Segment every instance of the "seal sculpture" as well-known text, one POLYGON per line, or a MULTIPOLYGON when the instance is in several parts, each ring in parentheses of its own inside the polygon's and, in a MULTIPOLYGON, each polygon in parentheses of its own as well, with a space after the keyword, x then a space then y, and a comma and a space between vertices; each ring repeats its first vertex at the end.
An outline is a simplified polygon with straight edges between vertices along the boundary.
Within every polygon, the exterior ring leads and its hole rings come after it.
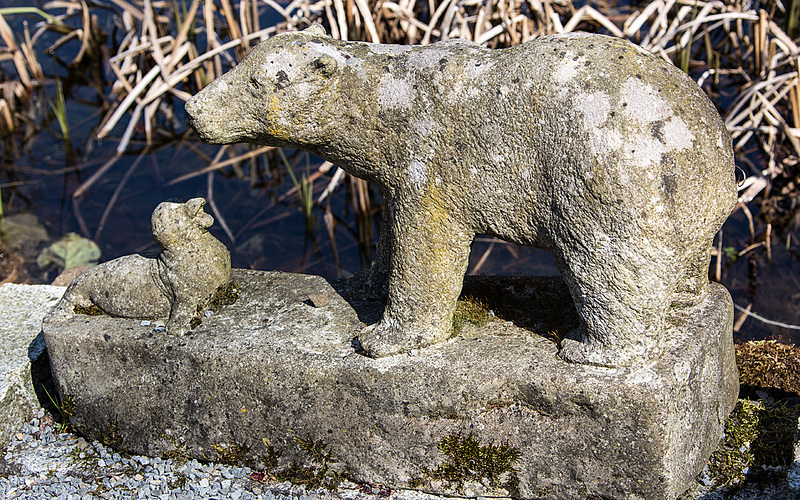
POLYGON ((207 231, 215 220, 203 210, 205 202, 204 198, 194 198, 184 203, 163 202, 156 207, 151 218, 152 236, 162 249, 156 256, 127 255, 91 268, 77 278, 70 284, 56 310, 65 315, 95 307, 104 313, 116 317, 151 319, 169 317, 166 326, 167 333, 184 334, 190 329, 192 319, 209 301, 217 289, 230 281, 231 268, 229 252, 223 244, 207 231))
POLYGON ((277 35, 259 44, 233 69, 186 102, 187 119, 202 140, 216 144, 242 142, 300 148, 333 162, 351 174, 378 183, 387 203, 375 261, 371 269, 353 278, 353 288, 388 297, 382 320, 359 335, 361 346, 376 358, 431 345, 448 338, 474 235, 484 234, 550 251, 570 289, 581 323, 563 343, 559 356, 570 361, 611 367, 653 360, 663 350, 663 324, 670 310, 689 310, 706 296, 712 239, 736 203, 734 163, 729 135, 715 108, 695 82, 671 64, 626 41, 600 35, 570 34, 549 36, 509 49, 490 50, 459 39, 418 47, 335 41, 318 25, 304 31, 277 35))

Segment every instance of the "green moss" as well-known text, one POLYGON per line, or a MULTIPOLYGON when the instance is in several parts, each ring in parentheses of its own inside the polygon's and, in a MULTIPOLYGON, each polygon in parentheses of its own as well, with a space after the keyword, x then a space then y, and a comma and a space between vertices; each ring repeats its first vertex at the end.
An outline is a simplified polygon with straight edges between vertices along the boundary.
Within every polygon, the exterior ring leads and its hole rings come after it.
POLYGON ((168 481, 168 485, 171 490, 181 490, 184 488, 188 478, 184 475, 180 475, 173 481, 168 481))
POLYGON ((434 470, 424 470, 425 475, 429 478, 448 482, 462 489, 466 481, 476 481, 487 485, 492 488, 504 488, 513 495, 518 492, 518 476, 513 466, 521 457, 520 451, 506 443, 481 445, 479 440, 471 433, 465 437, 460 433, 455 433, 444 438, 438 444, 439 451, 446 456, 446 460, 434 470))
POLYGON ((95 305, 85 306, 75 305, 72 310, 77 314, 87 315, 92 316, 97 316, 105 314, 100 308, 95 305))
POLYGON ((327 444, 320 440, 315 440, 311 438, 305 439, 295 437, 294 441, 300 449, 301 454, 307 458, 301 462, 293 461, 288 467, 278 468, 278 462, 283 452, 268 444, 267 454, 259 456, 265 467, 263 471, 254 473, 252 477, 259 481, 275 481, 282 482, 287 481, 297 485, 302 485, 309 491, 319 488, 323 488, 329 491, 336 491, 346 476, 330 466, 337 463, 331 452, 327 450, 327 444))
POLYGON ((205 310, 210 310, 215 313, 219 312, 223 307, 235 303, 239 297, 239 285, 235 280, 231 280, 217 289, 209 300, 205 305, 198 304, 196 312, 190 322, 190 329, 195 329, 201 324, 204 317, 205 310))
POLYGON ((99 458, 95 453, 89 451, 89 447, 82 449, 76 446, 67 454, 66 458, 75 465, 77 469, 85 473, 89 473, 91 475, 96 475, 100 472, 100 468, 97 463, 99 458))
POLYGON ((115 418, 113 421, 109 421, 108 427, 105 432, 100 431, 100 439, 106 446, 117 447, 121 441, 121 439, 118 433, 118 422, 115 418))
POLYGON ((162 438, 170 442, 172 449, 163 453, 163 457, 167 459, 171 459, 177 463, 185 463, 189 461, 191 457, 187 451, 185 443, 180 441, 175 436, 164 433, 160 434, 162 438))
POLYGON ((497 399, 493 399, 488 402, 486 406, 487 410, 497 409, 501 409, 506 408, 515 404, 515 402, 506 400, 497 399))
POLYGON ((495 318, 494 313, 481 301, 471 296, 460 298, 457 302, 456 309, 453 316, 453 329, 454 335, 458 335, 462 331, 463 327, 466 323, 470 323, 479 327, 486 325, 495 318))
MULTIPOLYGON (((75 415, 74 402, 73 396, 68 394, 64 394, 60 401, 59 408, 60 414, 68 419, 75 415)), ((63 387, 62 390, 63 393, 63 387)))
POLYGON ((771 472, 764 467, 789 465, 793 460, 793 444, 800 407, 789 403, 793 398, 783 401, 779 399, 800 394, 800 349, 771 340, 749 342, 735 346, 741 387, 740 392, 741 397, 751 397, 759 400, 740 399, 725 425, 725 435, 723 441, 709 461, 709 474, 717 485, 740 487, 748 476, 777 474, 785 476, 785 471, 771 472))
POLYGON ((289 467, 274 473, 273 476, 279 481, 289 481, 295 484, 304 486, 310 491, 321 487, 329 491, 335 491, 345 478, 340 472, 332 470, 330 465, 336 463, 331 452, 327 450, 327 445, 321 440, 305 439, 294 437, 295 441, 308 459, 303 466, 294 460, 289 467))
POLYGON ((279 450, 278 450, 271 445, 267 445, 267 454, 260 454, 259 457, 263 463, 265 470, 271 470, 277 468, 278 464, 278 461, 283 453, 279 450))
POLYGON ((569 290, 560 278, 469 276, 465 278, 461 299, 477 301, 487 310, 491 310, 496 318, 513 323, 516 327, 524 329, 558 343, 572 330, 578 326, 579 322, 569 290))
POLYGON ((73 396, 66 394, 63 386, 60 386, 60 393, 65 395, 61 398, 57 392, 55 397, 50 394, 46 387, 42 385, 44 391, 50 400, 53 406, 58 412, 60 417, 60 421, 56 427, 56 431, 59 433, 66 432, 72 432, 75 430, 72 426, 70 419, 74 414, 74 409, 73 396))
POLYGON ((238 299, 240 295, 239 292, 239 284, 234 280, 232 280, 227 283, 219 287, 211 298, 208 306, 212 311, 217 312, 225 306, 234 304, 238 299))
POLYGON ((755 465, 780 466, 790 465, 793 461, 793 446, 798 417, 798 407, 789 406, 784 402, 779 402, 771 405, 767 405, 757 413, 759 418, 757 435, 751 444, 755 465))
POLYGON ((336 462, 332 458, 331 452, 326 452, 327 446, 321 439, 316 441, 310 438, 306 440, 296 437, 294 439, 301 449, 306 452, 312 461, 321 463, 336 462))
POLYGON ((739 400, 725 425, 725 435, 722 443, 709 460, 709 475, 717 486, 741 485, 751 468, 762 466, 782 466, 793 462, 793 440, 799 412, 797 407, 791 407, 782 402, 767 405, 762 401, 739 400))
POLYGON ((753 463, 753 456, 750 448, 750 444, 756 436, 758 423, 757 408, 760 403, 756 403, 744 400, 740 400, 726 422, 723 443, 712 455, 709 460, 709 475, 717 486, 725 486, 743 481, 746 469, 753 463))
POLYGON ((237 465, 245 462, 250 452, 250 447, 246 445, 237 443, 233 440, 228 444, 215 443, 213 446, 216 453, 216 457, 213 461, 227 465, 237 465))

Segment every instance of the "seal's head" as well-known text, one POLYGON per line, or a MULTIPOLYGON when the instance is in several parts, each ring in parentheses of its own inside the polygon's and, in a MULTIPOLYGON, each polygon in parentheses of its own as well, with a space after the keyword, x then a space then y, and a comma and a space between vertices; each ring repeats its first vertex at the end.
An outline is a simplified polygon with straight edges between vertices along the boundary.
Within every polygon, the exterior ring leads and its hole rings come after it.
POLYGON ((162 248, 173 247, 207 232, 207 228, 213 225, 214 220, 212 216, 204 212, 205 199, 201 197, 196 197, 184 203, 162 202, 154 211, 151 218, 151 229, 153 238, 162 248))

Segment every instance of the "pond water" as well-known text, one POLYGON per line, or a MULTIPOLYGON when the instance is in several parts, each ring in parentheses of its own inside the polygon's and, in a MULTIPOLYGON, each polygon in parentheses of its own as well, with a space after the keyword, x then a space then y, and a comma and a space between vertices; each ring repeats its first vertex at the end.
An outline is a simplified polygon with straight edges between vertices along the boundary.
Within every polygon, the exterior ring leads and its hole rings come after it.
MULTIPOLYGON (((182 101, 173 101, 174 120, 157 131, 154 147, 133 141, 128 149, 137 153, 115 156, 123 126, 118 126, 107 139, 96 139, 96 128, 102 116, 101 105, 89 81, 81 81, 54 62, 55 71, 63 79, 72 154, 68 150, 47 100, 57 96, 56 80, 47 80, 26 111, 34 124, 31 135, 23 140, 6 137, 2 142, 0 185, 5 215, 29 211, 38 216, 53 241, 72 231, 96 241, 107 260, 130 253, 156 250, 149 233, 149 215, 159 202, 173 198, 206 197, 217 222, 211 231, 230 248, 234 267, 345 276, 359 271, 369 264, 380 223, 380 195, 377 189, 346 179, 320 204, 304 211, 302 200, 280 154, 273 152, 183 180, 183 176, 202 170, 219 153, 220 147, 202 144, 186 130, 182 101)), ((786 342, 800 342, 800 330, 790 326, 800 324, 800 261, 797 224, 785 224, 786 232, 772 231, 769 251, 761 245, 736 258, 732 258, 752 244, 748 220, 743 210, 737 210, 721 231, 724 258, 718 274, 715 258, 709 274, 727 286, 738 305, 781 325, 771 325, 737 311, 736 340, 776 338, 786 342)), ((546 251, 513 245, 487 237, 476 238, 469 265, 469 274, 536 275, 558 274, 553 261, 546 251)), ((286 151, 286 159, 297 181, 307 178, 316 202, 336 173, 335 167, 320 175, 320 160, 300 152, 286 151)), ((48 282, 57 270, 39 270, 32 261, 27 265, 31 282, 48 282)), ((764 234, 765 223, 756 203, 751 203, 755 234, 764 234)), ((256 148, 240 144, 230 150, 229 156, 246 153, 256 148)), ((4 74, 14 74, 7 62, 0 66, 4 74)))

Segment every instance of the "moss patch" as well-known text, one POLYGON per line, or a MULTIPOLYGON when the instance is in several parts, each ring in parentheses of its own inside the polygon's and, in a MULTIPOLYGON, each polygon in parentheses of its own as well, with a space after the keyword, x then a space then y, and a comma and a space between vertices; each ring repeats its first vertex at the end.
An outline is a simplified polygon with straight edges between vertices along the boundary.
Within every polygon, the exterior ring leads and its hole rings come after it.
POLYGON ((498 445, 491 443, 484 445, 471 433, 465 436, 460 433, 455 433, 444 438, 438 444, 439 451, 446 456, 446 460, 434 470, 424 470, 425 475, 431 479, 445 481, 463 489, 465 482, 474 481, 493 488, 502 488, 508 491, 512 496, 518 493, 518 477, 513 465, 522 457, 519 450, 510 446, 506 442, 498 445))
POLYGON ((783 402, 767 404, 762 401, 752 401, 740 399, 725 425, 725 433, 722 444, 712 455, 709 461, 709 474, 717 486, 739 485, 744 481, 745 476, 761 466, 784 466, 793 462, 793 442, 799 412, 797 406, 791 406, 783 402))
POLYGON ((478 302, 493 313, 497 318, 511 322, 516 326, 542 336, 557 343, 580 324, 568 288, 560 277, 514 277, 466 276, 460 300, 470 300, 478 302))
POLYGON ((737 366, 739 370, 740 384, 746 386, 765 388, 772 388, 795 394, 800 396, 800 348, 794 346, 782 344, 773 340, 749 342, 735 346, 737 366))
POLYGON ((107 446, 114 447, 118 447, 121 442, 121 438, 118 432, 118 419, 109 420, 108 426, 105 432, 101 431, 100 434, 100 441, 107 446))
POLYGON ((481 301, 471 296, 459 298, 453 316, 453 331, 456 336, 462 331, 463 327, 466 323, 470 323, 479 327, 484 326, 496 318, 493 311, 485 304, 481 301))
POLYGON ((235 280, 231 280, 226 284, 219 287, 211 298, 209 303, 208 308, 215 312, 217 312, 225 306, 234 304, 239 299, 239 285, 235 280))
POLYGON ((247 457, 250 452, 250 447, 244 444, 240 444, 232 440, 229 444, 215 443, 213 446, 216 453, 216 457, 213 461, 232 466, 245 462, 247 457))
POLYGON ((709 474, 717 486, 725 486, 738 483, 744 480, 745 472, 753 462, 753 456, 750 448, 750 444, 757 434, 758 419, 757 414, 758 403, 745 400, 740 400, 726 422, 725 427, 725 433, 722 444, 712 455, 709 460, 709 474))
POLYGON ((266 467, 264 471, 253 473, 252 479, 263 482, 274 480, 280 482, 287 481, 297 485, 302 485, 309 491, 320 488, 330 491, 336 491, 345 477, 340 471, 333 469, 332 464, 338 463, 327 449, 327 444, 321 440, 305 439, 295 437, 294 441, 307 458, 304 464, 294 461, 287 467, 276 470, 278 459, 282 453, 269 446, 267 456, 260 456, 266 467))
POLYGON ((87 315, 92 316, 97 316, 105 314, 100 308, 95 305, 87 306, 74 305, 73 311, 77 314, 87 315))
POLYGON ((58 422, 56 426, 56 430, 58 433, 65 432, 74 432, 75 430, 70 420, 75 414, 73 396, 65 393, 64 387, 60 385, 60 392, 56 392, 54 398, 43 384, 42 385, 43 390, 58 413, 58 417, 55 418, 58 422), (59 394, 64 394, 63 399, 59 394))
POLYGON ((191 457, 186 449, 185 443, 181 441, 174 436, 166 432, 162 432, 161 437, 165 440, 169 441, 171 445, 171 449, 164 452, 162 456, 166 459, 172 459, 177 464, 183 464, 191 460, 191 457))
POLYGON ((239 285, 234 279, 219 287, 214 293, 205 306, 198 304, 196 312, 194 316, 190 321, 190 329, 195 329, 202 323, 202 319, 206 310, 210 310, 214 313, 219 312, 223 307, 235 303, 239 296, 239 285))
POLYGON ((785 480, 786 470, 771 468, 790 465, 793 460, 793 445, 800 409, 797 396, 800 392, 800 348, 770 340, 746 342, 735 346, 740 382, 740 399, 725 424, 725 432, 722 442, 709 461, 709 476, 718 487, 731 486, 738 490, 748 479, 763 482, 767 480, 785 480))

